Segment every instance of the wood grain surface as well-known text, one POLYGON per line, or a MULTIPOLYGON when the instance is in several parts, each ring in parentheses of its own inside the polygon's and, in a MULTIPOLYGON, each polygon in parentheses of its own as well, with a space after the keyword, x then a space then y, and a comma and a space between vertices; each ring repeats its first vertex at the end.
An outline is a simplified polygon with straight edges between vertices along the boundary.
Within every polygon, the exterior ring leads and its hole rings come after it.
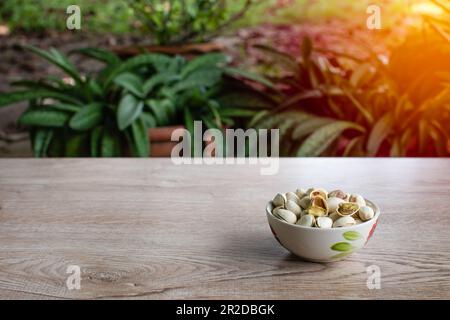
POLYGON ((450 299, 450 159, 281 159, 279 174, 261 177, 259 165, 187 165, 175 166, 167 159, 76 159, 34 160, 0 159, 0 299, 128 298, 147 299, 220 299, 358 299, 450 299), (357 191, 380 205, 382 212, 377 230, 367 246, 344 261, 327 264, 303 262, 283 249, 272 236, 265 217, 265 205, 276 192, 294 190, 301 185, 357 191), (66 284, 68 265, 79 265, 82 271, 81 290, 68 290, 66 284), (377 264, 381 271, 381 289, 369 290, 366 284, 368 276, 366 267, 377 264))

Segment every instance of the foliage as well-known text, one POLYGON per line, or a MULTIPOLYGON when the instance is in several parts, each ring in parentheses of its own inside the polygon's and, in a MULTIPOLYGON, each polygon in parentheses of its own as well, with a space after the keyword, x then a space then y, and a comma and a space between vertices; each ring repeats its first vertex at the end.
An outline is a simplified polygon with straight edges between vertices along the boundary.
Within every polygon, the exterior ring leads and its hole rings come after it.
POLYGON ((155 40, 157 44, 162 45, 190 42, 205 41, 218 34, 218 32, 228 27, 234 22, 243 17, 246 12, 250 7, 252 0, 245 0, 240 8, 236 11, 229 9, 236 6, 229 6, 229 1, 225 0, 129 0, 131 6, 134 10, 143 27, 155 40))
POLYGON ((428 156, 433 155, 448 156, 450 152, 447 145, 450 137, 450 90, 449 81, 450 63, 447 58, 449 53, 448 43, 432 38, 415 35, 394 50, 387 65, 381 61, 375 53, 371 61, 358 63, 356 68, 351 70, 344 68, 337 58, 329 59, 314 52, 311 41, 306 39, 303 45, 303 54, 299 60, 267 48, 265 50, 277 55, 291 73, 279 80, 286 92, 286 100, 272 113, 259 115, 253 123, 259 127, 280 128, 284 155, 309 156, 332 156, 336 155, 353 156, 428 156))
POLYGON ((153 127, 185 123, 187 128, 191 128, 194 120, 203 120, 207 127, 222 128, 223 124, 232 125, 237 121, 250 117, 263 108, 270 108, 272 100, 267 96, 261 94, 240 79, 270 85, 266 80, 245 72, 227 67, 227 57, 221 54, 204 55, 190 61, 180 57, 173 57, 157 54, 145 54, 123 61, 110 52, 91 48, 76 51, 103 62, 105 67, 95 74, 81 75, 67 57, 54 49, 47 52, 29 46, 32 51, 61 69, 74 81, 72 85, 54 77, 47 77, 37 81, 19 81, 14 84, 25 89, 0 95, 0 107, 22 101, 29 101, 29 108, 19 119, 20 123, 29 127, 35 156, 121 156, 127 148, 136 156, 149 156, 148 128, 153 127), (238 72, 239 80, 235 77, 238 72))
POLYGON ((103 0, 99 1, 83 0, 2 0, 0 3, 0 24, 6 23, 14 30, 34 31, 57 30, 61 31, 66 30, 66 10, 69 5, 79 5, 82 12, 82 29, 94 32, 107 32, 122 33, 131 31, 132 17, 132 11, 126 4, 126 2, 118 0, 103 0))
POLYGON ((441 17, 437 17, 428 15, 424 15, 425 20, 442 38, 448 42, 450 42, 450 5, 441 0, 430 0, 435 4, 443 10, 444 15, 441 17))

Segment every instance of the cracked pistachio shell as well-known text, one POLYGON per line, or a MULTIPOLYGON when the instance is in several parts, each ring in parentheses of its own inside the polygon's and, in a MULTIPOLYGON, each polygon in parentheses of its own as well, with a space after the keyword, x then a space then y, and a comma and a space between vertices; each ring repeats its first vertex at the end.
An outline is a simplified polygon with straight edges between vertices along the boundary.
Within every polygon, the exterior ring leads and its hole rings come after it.
POLYGON ((315 216, 315 217, 326 216, 326 210, 323 208, 315 206, 311 206, 308 210, 308 214, 315 216))
POLYGON ((356 203, 348 202, 344 202, 339 204, 337 209, 336 210, 336 211, 339 215, 343 217, 346 216, 351 216, 357 213, 359 209, 359 205, 356 203))
POLYGON ((322 198, 327 199, 328 195, 328 192, 324 189, 319 188, 311 191, 309 195, 311 199, 317 196, 321 196, 322 198))
POLYGON ((272 202, 273 202, 274 206, 278 207, 280 206, 284 206, 286 201, 286 198, 284 194, 278 193, 275 197, 272 202))
POLYGON ((371 207, 367 206, 363 206, 359 208, 358 214, 359 218, 363 221, 367 221, 373 218, 375 214, 373 209, 371 207))
POLYGON ((278 210, 277 211, 277 215, 280 219, 292 224, 295 224, 297 221, 297 216, 292 212, 288 210, 284 209, 280 209, 278 210))
POLYGON ((285 205, 285 208, 290 211, 294 213, 297 217, 299 217, 302 210, 298 204, 292 200, 288 200, 285 205))
POLYGON ((339 198, 343 200, 347 199, 347 194, 341 190, 334 190, 330 192, 329 191, 328 197, 335 197, 339 198))
POLYGON ((315 223, 316 227, 321 228, 332 228, 333 222, 333 221, 331 218, 327 217, 317 217, 315 223))
POLYGON ((332 227, 334 228, 345 227, 351 226, 356 224, 356 222, 354 218, 350 216, 343 216, 345 217, 341 217, 334 222, 332 227))
POLYGON ((310 200, 309 196, 307 196, 303 197, 300 201, 299 204, 301 207, 301 208, 305 209, 309 208, 309 207, 311 204, 311 198, 310 200))
POLYGON ((287 194, 286 192, 286 199, 289 200, 293 201, 297 204, 299 203, 300 199, 297 195, 298 194, 296 194, 292 192, 288 192, 287 194))
POLYGON ((299 225, 303 226, 312 227, 315 223, 315 217, 309 214, 306 214, 299 219, 296 224, 299 225))
POLYGON ((366 203, 364 199, 361 195, 357 194, 351 194, 348 199, 349 202, 357 203, 360 207, 366 206, 366 203))
POLYGON ((302 210, 300 216, 301 217, 308 214, 308 210, 302 210))
POLYGON ((329 208, 329 212, 335 212, 337 209, 339 204, 344 202, 345 201, 341 198, 337 197, 330 197, 326 200, 329 208))
POLYGON ((326 216, 328 213, 328 206, 327 202, 324 197, 319 196, 315 196, 311 201, 311 205, 308 209, 308 213, 313 215, 317 217, 322 216, 326 216))

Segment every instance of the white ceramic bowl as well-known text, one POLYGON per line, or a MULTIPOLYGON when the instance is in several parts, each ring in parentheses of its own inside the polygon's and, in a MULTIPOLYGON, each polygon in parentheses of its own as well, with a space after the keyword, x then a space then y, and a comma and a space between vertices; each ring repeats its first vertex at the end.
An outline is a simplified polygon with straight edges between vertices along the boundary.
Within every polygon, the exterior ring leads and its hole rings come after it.
POLYGON ((266 208, 267 219, 273 234, 280 244, 289 251, 300 258, 310 261, 317 262, 331 262, 341 260, 356 251, 364 247, 372 235, 376 227, 380 214, 379 207, 366 199, 367 204, 373 208, 375 212, 375 216, 370 220, 354 226, 348 227, 324 229, 301 226, 287 223, 277 218, 272 215, 273 204, 270 201, 266 208))

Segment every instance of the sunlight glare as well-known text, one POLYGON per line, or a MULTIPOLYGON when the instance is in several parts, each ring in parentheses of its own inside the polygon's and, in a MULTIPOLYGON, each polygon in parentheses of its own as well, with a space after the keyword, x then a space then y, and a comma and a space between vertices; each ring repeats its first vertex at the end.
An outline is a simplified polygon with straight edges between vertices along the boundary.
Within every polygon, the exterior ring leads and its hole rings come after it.
POLYGON ((425 14, 437 16, 443 14, 443 9, 436 5, 432 3, 428 2, 421 2, 423 3, 419 3, 412 5, 411 10, 413 13, 418 14, 425 14))

